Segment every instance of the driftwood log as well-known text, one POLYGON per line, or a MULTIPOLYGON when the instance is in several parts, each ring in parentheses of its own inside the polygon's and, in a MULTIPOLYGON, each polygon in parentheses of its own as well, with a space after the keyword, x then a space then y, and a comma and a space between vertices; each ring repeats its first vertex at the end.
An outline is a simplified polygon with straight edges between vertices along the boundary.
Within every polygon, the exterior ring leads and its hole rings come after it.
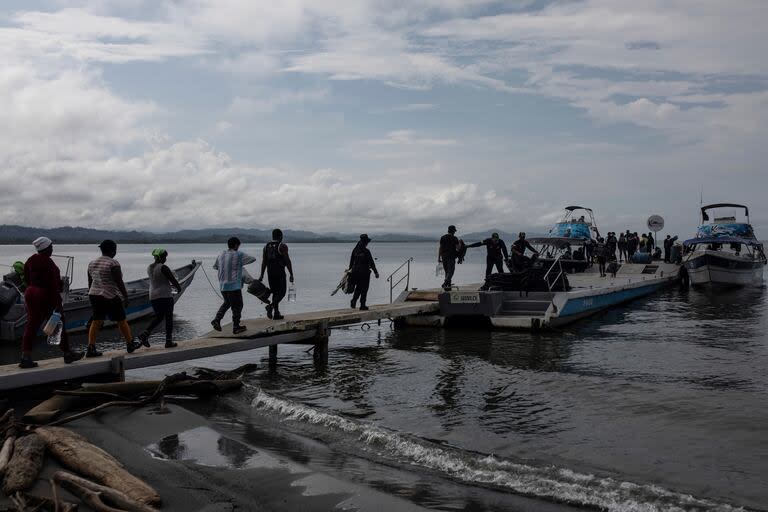
POLYGON ((11 495, 19 491, 23 491, 29 489, 34 484, 43 468, 45 449, 46 444, 40 436, 34 433, 15 440, 13 454, 7 467, 3 487, 4 494, 11 495))
POLYGON ((15 436, 9 436, 4 442, 0 451, 0 477, 2 477, 5 473, 9 464, 13 451, 14 445, 16 438, 15 436))
MULTIPOLYGON (((165 381, 133 381, 127 382, 90 385, 75 391, 56 391, 57 394, 28 411, 23 418, 25 422, 37 424, 46 424, 52 422, 65 412, 93 407, 112 401, 129 401, 139 397, 153 394, 165 381)), ((201 396, 216 395, 237 389, 242 386, 242 381, 235 379, 226 380, 184 380, 176 382, 166 382, 163 394, 201 396)), ((124 404, 127 406, 136 404, 124 404)))
POLYGON ((56 427, 38 427, 36 432, 45 442, 49 450, 60 462, 63 466, 95 480, 100 483, 123 493, 133 500, 146 505, 159 506, 162 501, 157 491, 142 480, 128 472, 120 462, 111 455, 100 448, 90 443, 83 437, 67 429, 56 427))
POLYGON ((18 492, 10 498, 15 507, 15 511, 23 511, 36 512, 40 511, 51 512, 77 512, 79 505, 59 500, 55 497, 51 498, 18 492))
POLYGON ((80 497, 83 502, 97 512, 117 512, 121 511, 132 512, 157 512, 157 509, 143 503, 138 502, 121 492, 109 487, 103 486, 65 471, 56 471, 53 476, 53 480, 72 493, 80 497))

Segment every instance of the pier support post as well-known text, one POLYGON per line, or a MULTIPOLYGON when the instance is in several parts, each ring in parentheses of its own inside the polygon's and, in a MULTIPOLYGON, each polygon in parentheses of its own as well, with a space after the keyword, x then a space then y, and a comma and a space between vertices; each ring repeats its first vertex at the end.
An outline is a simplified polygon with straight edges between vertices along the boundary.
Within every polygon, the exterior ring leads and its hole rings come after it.
POLYGON ((276 370, 277 362, 277 355, 278 349, 277 351, 278 345, 269 345, 269 368, 270 372, 274 372, 276 370))
POLYGON ((324 364, 326 364, 328 360, 328 348, 330 332, 327 321, 323 321, 318 326, 316 335, 314 339, 314 349, 313 354, 315 361, 324 364))
POLYGON ((118 357, 113 357, 110 361, 110 372, 114 375, 117 382, 125 382, 125 361, 124 357, 120 356, 118 357))

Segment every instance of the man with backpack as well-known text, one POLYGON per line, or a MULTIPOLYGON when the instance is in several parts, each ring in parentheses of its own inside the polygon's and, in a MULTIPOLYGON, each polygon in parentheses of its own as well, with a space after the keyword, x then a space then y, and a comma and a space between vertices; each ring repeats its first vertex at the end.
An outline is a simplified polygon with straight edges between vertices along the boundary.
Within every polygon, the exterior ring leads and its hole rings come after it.
POLYGON ((288 252, 288 247, 283 241, 283 232, 279 229, 274 229, 272 233, 272 240, 266 244, 263 250, 263 256, 259 281, 262 281, 266 270, 269 286, 272 292, 272 302, 266 308, 267 316, 272 319, 279 320, 285 318, 280 314, 279 307, 279 303, 284 297, 287 291, 287 287, 285 271, 287 267, 290 282, 293 283, 294 279, 292 264, 288 252))
POLYGON ((351 308, 355 310, 358 299, 360 300, 360 310, 369 310, 366 304, 368 291, 370 284, 370 275, 372 270, 378 280, 379 274, 375 265, 374 259, 370 251, 367 247, 371 240, 367 234, 360 234, 360 240, 355 247, 352 252, 349 265, 350 272, 354 285, 354 290, 353 297, 350 304, 351 308))

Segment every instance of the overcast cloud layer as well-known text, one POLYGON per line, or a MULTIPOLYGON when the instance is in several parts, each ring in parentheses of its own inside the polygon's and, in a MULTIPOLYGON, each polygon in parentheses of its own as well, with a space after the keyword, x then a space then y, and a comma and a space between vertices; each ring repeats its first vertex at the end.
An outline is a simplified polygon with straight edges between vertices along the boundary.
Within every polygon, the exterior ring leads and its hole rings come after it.
POLYGON ((482 0, 302 0, 52 1, 3 2, 0 11, 0 174, 6 193, 0 208, 3 223, 48 226, 73 225, 100 228, 166 230, 220 226, 267 227, 274 225, 319 231, 440 232, 449 221, 465 231, 483 227, 545 229, 567 203, 592 206, 604 228, 641 230, 651 212, 665 216, 670 229, 686 237, 694 228, 702 188, 705 201, 749 202, 759 236, 768 237, 768 209, 765 205, 768 117, 768 4, 763 0, 612 0, 499 2, 482 0))

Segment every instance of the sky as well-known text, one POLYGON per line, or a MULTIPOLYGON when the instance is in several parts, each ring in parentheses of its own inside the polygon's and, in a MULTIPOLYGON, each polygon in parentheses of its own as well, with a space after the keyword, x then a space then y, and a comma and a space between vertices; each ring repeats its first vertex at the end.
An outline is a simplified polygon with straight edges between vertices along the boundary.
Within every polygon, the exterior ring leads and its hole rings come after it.
POLYGON ((593 207, 601 230, 643 230, 649 214, 663 215, 668 231, 684 238, 694 233, 700 201, 748 203, 758 236, 768 234, 768 208, 764 199, 768 176, 768 34, 768 3, 764 0, 509 0, 502 2, 483 0, 112 0, 4 1, 0 5, 0 175, 6 194, 0 206, 0 223, 50 227, 66 225, 158 231, 212 227, 280 227, 325 232, 441 233, 450 222, 464 232, 489 228, 546 231, 567 204, 593 207))

